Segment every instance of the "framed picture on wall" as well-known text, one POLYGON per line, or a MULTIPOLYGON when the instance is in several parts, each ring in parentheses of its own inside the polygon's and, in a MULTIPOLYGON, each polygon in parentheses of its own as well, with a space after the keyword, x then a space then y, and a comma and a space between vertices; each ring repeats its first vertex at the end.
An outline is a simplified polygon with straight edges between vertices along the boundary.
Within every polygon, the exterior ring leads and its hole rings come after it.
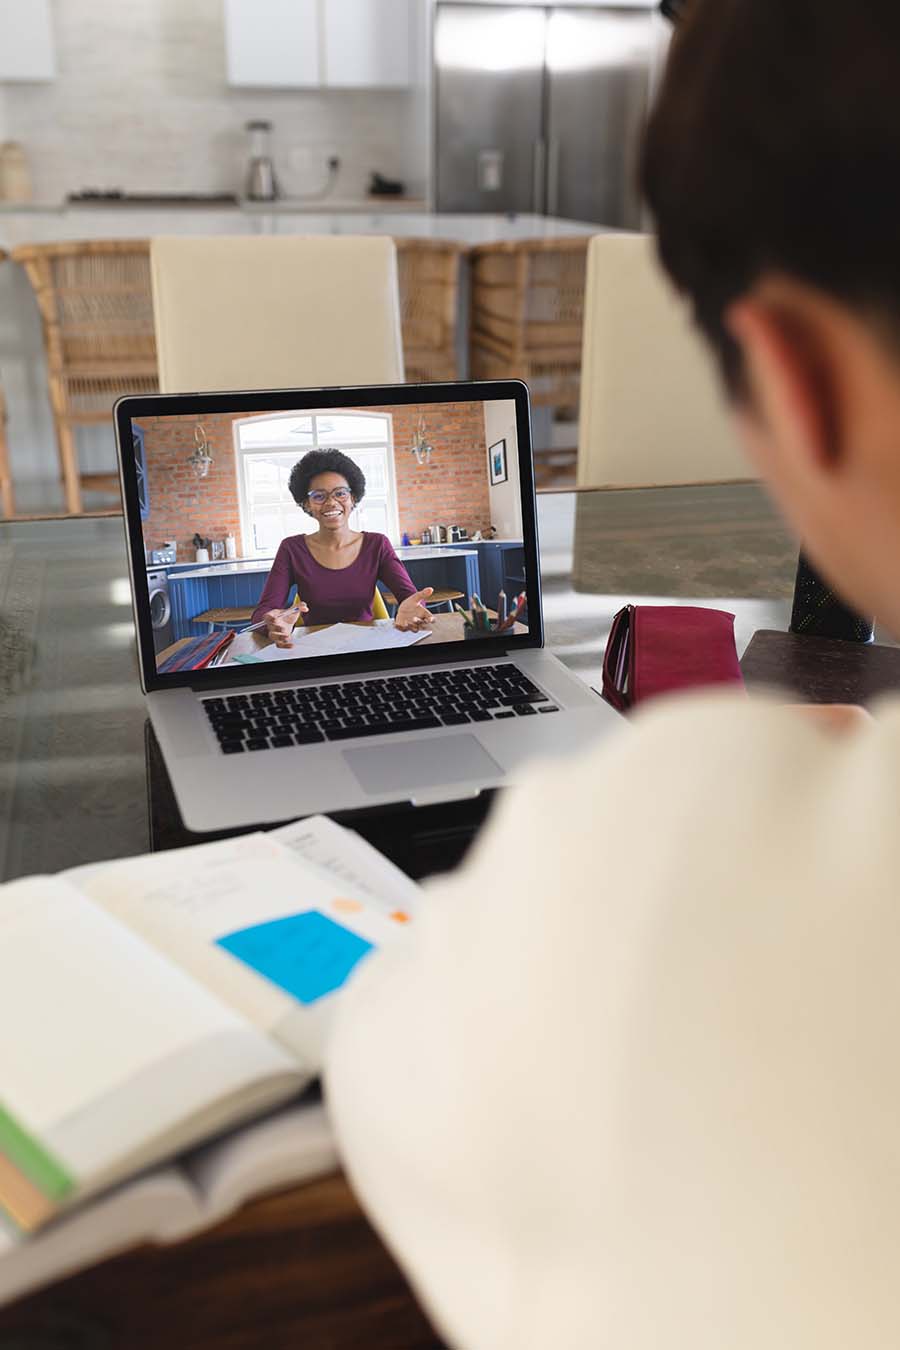
POLYGON ((494 486, 507 481, 508 477, 506 438, 504 438, 491 445, 488 452, 489 456, 490 485, 494 486))

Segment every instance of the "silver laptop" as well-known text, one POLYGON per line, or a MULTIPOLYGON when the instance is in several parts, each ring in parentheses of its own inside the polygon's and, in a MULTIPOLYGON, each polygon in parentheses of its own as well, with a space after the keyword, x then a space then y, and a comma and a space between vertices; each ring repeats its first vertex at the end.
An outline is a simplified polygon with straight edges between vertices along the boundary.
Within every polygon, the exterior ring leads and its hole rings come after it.
POLYGON ((421 805, 459 799, 514 782, 526 763, 581 748, 616 722, 618 716, 544 648, 528 393, 520 381, 126 397, 115 410, 141 676, 150 714, 185 824, 194 831, 222 830, 321 812, 343 811, 403 802, 421 805))

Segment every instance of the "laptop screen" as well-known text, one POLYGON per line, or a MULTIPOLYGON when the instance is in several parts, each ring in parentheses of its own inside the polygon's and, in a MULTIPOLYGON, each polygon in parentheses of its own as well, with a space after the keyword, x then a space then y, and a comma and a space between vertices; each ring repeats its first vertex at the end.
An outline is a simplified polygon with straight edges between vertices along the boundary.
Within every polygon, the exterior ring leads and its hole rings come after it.
POLYGON ((133 400, 128 419, 117 418, 121 446, 131 439, 140 534, 148 582, 146 599, 136 581, 137 608, 148 611, 156 676, 189 676, 192 685, 223 668, 276 679, 302 675, 301 661, 372 660, 466 642, 529 635, 528 566, 534 556, 530 473, 524 493, 520 467, 523 397, 472 398, 473 386, 456 385, 403 391, 404 402, 370 404, 363 397, 335 403, 335 392, 316 405, 305 392, 294 406, 272 407, 273 395, 259 395, 259 406, 233 407, 253 396, 219 396, 231 409, 211 407, 212 395, 133 400), (454 390, 453 398, 434 398, 439 388, 454 390))

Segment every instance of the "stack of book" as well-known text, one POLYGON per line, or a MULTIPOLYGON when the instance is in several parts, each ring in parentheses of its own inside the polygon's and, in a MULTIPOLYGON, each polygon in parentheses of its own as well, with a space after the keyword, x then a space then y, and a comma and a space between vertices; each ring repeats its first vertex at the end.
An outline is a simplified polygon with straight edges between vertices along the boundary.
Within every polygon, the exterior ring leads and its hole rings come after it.
POLYGON ((337 1160, 323 1107, 309 1086, 316 1078, 337 992, 363 961, 386 944, 403 941, 419 898, 418 887, 359 837, 321 816, 271 832, 15 881, 0 888, 0 1163, 0 1303, 143 1241, 175 1242, 219 1221, 251 1196, 333 1170, 337 1160))

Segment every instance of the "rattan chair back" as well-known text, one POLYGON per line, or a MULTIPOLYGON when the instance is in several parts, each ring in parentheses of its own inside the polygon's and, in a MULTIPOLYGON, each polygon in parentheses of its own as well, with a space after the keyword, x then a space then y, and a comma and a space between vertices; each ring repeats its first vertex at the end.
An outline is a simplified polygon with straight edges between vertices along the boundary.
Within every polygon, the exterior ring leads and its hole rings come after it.
POLYGON ((118 494, 117 474, 82 474, 78 468, 74 432, 76 426, 108 421, 114 401, 122 395, 157 392, 158 385, 148 241, 130 239, 26 245, 13 250, 12 257, 24 267, 35 293, 42 318, 50 400, 55 421, 67 510, 76 515, 83 510, 82 491, 85 487, 118 494))
POLYGON ((481 245, 471 251, 472 284, 470 339, 471 374, 474 379, 521 378, 529 384, 533 403, 565 408, 577 407, 579 396, 587 237, 562 237, 481 245))
POLYGON ((432 239, 396 239, 405 375, 408 382, 430 382, 458 379, 457 347, 460 261, 466 247, 458 242, 432 239))

